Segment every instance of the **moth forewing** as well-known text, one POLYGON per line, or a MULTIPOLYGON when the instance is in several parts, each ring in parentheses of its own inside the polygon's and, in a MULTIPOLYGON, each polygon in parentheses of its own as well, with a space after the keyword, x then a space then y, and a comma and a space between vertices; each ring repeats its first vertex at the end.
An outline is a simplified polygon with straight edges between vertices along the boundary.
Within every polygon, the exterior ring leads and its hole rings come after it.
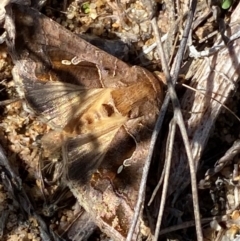
POLYGON ((111 88, 92 88, 90 89, 83 86, 75 85, 67 83, 51 81, 49 82, 40 81, 36 78, 35 73, 30 72, 35 68, 25 72, 24 70, 28 68, 28 62, 24 61, 20 61, 12 70, 14 78, 21 90, 28 104, 36 115, 38 115, 41 119, 49 124, 53 129, 62 129, 69 125, 72 126, 73 122, 79 121, 78 125, 80 125, 80 117, 84 115, 85 112, 93 113, 91 120, 85 120, 82 117, 82 122, 86 121, 94 122, 94 119, 101 118, 102 115, 108 115, 102 109, 102 104, 108 104, 111 99, 111 88), (22 71, 18 71, 20 67, 22 71))
POLYGON ((151 101, 152 102, 157 102, 158 98, 157 94, 158 94, 153 88, 152 84, 147 81, 139 81, 139 82, 126 87, 113 90, 112 94, 116 108, 124 115, 128 115, 129 117, 134 118, 150 114, 144 110, 143 110, 146 103, 147 102, 151 101), (138 113, 133 114, 135 109, 138 109, 138 113))
MULTIPOLYGON (((114 240, 125 240, 131 223, 138 194, 139 186, 146 157, 147 157, 150 140, 162 97, 161 85, 153 74, 139 67, 132 67, 88 43, 67 30, 63 27, 33 9, 25 7, 13 6, 16 22, 16 28, 21 30, 16 33, 16 53, 12 55, 16 64, 13 71, 15 82, 32 111, 42 120, 51 126, 54 131, 48 133, 42 139, 44 148, 56 151, 62 148, 62 152, 65 166, 64 171, 67 184, 87 212, 92 216, 99 227, 114 240), (128 166, 120 173, 116 173, 120 165, 128 158, 128 166), (79 184, 84 181, 84 185, 79 184)), ((139 230, 136 230, 136 238, 139 230)))

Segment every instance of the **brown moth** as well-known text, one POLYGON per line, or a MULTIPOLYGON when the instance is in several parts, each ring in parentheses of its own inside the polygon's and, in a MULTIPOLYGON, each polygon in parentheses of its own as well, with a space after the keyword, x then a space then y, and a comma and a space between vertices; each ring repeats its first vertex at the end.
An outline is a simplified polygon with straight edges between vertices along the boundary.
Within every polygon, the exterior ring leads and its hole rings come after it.
MULTIPOLYGON (((50 125, 53 130, 42 138, 42 145, 51 152, 62 150, 64 165, 64 179, 80 203, 91 216, 97 225, 109 236, 114 240, 125 240, 132 220, 144 163, 148 152, 149 142, 163 96, 160 82, 151 73, 144 69, 136 66, 130 66, 105 52, 93 46, 50 19, 29 7, 13 6, 17 33, 15 50, 12 54, 15 64, 13 74, 17 87, 25 100, 28 108, 38 116, 41 120, 50 125)), ((136 230, 134 240, 138 238, 140 231, 136 230)))

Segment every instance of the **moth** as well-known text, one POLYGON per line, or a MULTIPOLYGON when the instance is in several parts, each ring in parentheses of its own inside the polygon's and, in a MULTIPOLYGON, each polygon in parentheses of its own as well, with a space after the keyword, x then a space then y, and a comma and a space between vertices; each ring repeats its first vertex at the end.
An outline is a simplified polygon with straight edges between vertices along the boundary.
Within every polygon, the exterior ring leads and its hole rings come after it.
MULTIPOLYGON (((163 94, 160 81, 150 72, 138 66, 131 66, 95 47, 77 36, 47 17, 28 7, 18 6, 13 6, 17 33, 15 47, 12 57, 15 64, 13 75, 18 91, 27 104, 27 108, 53 129, 42 138, 42 144, 45 149, 53 152, 61 150, 64 164, 64 179, 79 202, 91 216, 100 229, 114 240, 125 240, 132 220, 144 163, 147 153, 152 132, 159 110, 163 94)), ((141 230, 136 230, 134 238, 136 240, 141 230)))

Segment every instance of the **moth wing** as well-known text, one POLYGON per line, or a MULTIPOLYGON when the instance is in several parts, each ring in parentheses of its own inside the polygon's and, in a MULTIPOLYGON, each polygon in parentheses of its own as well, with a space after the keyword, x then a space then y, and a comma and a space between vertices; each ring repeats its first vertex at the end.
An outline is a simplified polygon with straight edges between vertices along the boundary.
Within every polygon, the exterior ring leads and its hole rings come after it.
POLYGON ((37 115, 38 115, 54 129, 59 128, 64 128, 71 120, 75 119, 87 110, 92 104, 94 100, 104 89, 86 89, 82 87, 70 84, 63 83, 59 82, 46 82, 48 83, 35 82, 34 85, 28 86, 25 85, 26 88, 25 93, 25 97, 28 103, 37 115))
POLYGON ((67 83, 51 81, 46 82, 38 80, 33 72, 34 67, 31 68, 28 64, 34 64, 31 62, 20 61, 14 66, 13 73, 14 79, 19 88, 26 100, 28 105, 35 114, 39 116, 42 120, 48 124, 54 129, 62 129, 74 119, 80 116, 95 105, 104 101, 110 97, 111 88, 95 88, 89 89, 82 86, 67 83))
POLYGON ((88 133, 80 135, 74 138, 69 138, 63 146, 63 156, 66 174, 66 178, 76 182, 85 183, 93 172, 98 168, 105 156, 108 150, 110 145, 114 138, 117 133, 126 120, 126 117, 121 116, 120 114, 116 114, 116 115, 101 121, 91 131, 90 128, 88 133))

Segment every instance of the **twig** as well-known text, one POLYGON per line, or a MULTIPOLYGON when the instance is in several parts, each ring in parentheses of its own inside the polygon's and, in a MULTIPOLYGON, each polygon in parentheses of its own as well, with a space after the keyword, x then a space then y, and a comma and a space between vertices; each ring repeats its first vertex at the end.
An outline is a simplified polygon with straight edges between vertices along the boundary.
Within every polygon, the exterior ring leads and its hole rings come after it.
MULTIPOLYGON (((181 42, 180 48, 178 52, 177 58, 179 62, 176 62, 173 77, 173 82, 172 82, 163 50, 161 42, 161 37, 158 30, 156 19, 155 17, 151 20, 153 28, 157 41, 158 50, 161 57, 162 64, 163 68, 167 81, 168 85, 169 95, 165 98, 163 108, 162 106, 161 114, 165 114, 166 108, 169 102, 169 96, 170 94, 174 109, 174 117, 178 124, 182 133, 187 153, 189 160, 191 179, 193 196, 194 198, 194 210, 198 240, 203 240, 199 215, 198 199, 197 194, 197 189, 195 168, 190 148, 186 130, 184 124, 182 115, 180 109, 180 105, 175 92, 174 87, 180 68, 183 54, 187 41, 188 34, 190 30, 191 26, 196 5, 195 1, 191 1, 191 10, 189 14, 186 26, 184 32, 183 39, 181 42)), ((157 128, 159 123, 162 124, 163 116, 159 114, 159 118, 161 121, 158 120, 154 130, 151 142, 149 151, 149 155, 146 161, 143 171, 142 179, 140 185, 139 194, 135 210, 133 221, 131 226, 126 240, 130 241, 134 232, 135 227, 142 209, 142 205, 145 199, 145 191, 147 176, 149 169, 151 159, 154 146, 158 133, 160 129, 157 128)), ((148 0, 149 6, 153 6, 151 0, 148 0)))
MULTIPOLYGON (((218 103, 222 105, 222 107, 228 111, 230 113, 240 122, 240 118, 229 108, 224 104, 223 104, 218 100, 211 95, 204 93, 207 91, 203 89, 202 90, 193 88, 192 87, 185 84, 180 84, 186 88, 198 93, 203 94, 201 95, 207 96, 214 100, 218 103)), ((219 94, 215 92, 212 92, 212 94, 219 95, 224 97, 227 98, 226 96, 219 94)))
POLYGON ((158 239, 162 219, 165 205, 167 196, 168 182, 170 174, 170 172, 172 156, 173 149, 174 139, 176 131, 176 123, 175 119, 171 119, 173 120, 170 123, 170 125, 168 137, 166 149, 167 149, 166 154, 166 168, 165 172, 163 188, 162 192, 162 196, 159 210, 157 223, 156 225, 154 237, 154 240, 157 241, 158 239))
POLYGON ((10 212, 9 210, 2 210, 0 216, 0 238, 4 237, 3 236, 4 230, 6 226, 6 225, 10 212))
MULTIPOLYGON (((234 195, 235 207, 239 205, 239 185, 235 185, 234 186, 234 195)), ((233 177, 233 181, 236 181, 234 180, 237 176, 238 177, 239 174, 238 169, 238 164, 234 164, 233 177)), ((237 181, 238 183, 239 184, 239 181, 237 181)))
POLYGON ((151 142, 150 142, 148 155, 144 166, 143 169, 141 181, 139 189, 138 198, 135 208, 133 219, 131 226, 129 230, 128 235, 126 241, 132 241, 132 237, 137 223, 142 209, 142 206, 145 200, 145 192, 147 179, 150 166, 153 154, 153 149, 154 151, 156 141, 162 125, 164 117, 168 107, 169 99, 169 98, 168 94, 165 98, 155 126, 153 132, 151 139, 151 142))
POLYGON ((159 180, 157 185, 152 193, 151 197, 148 203, 148 205, 149 207, 152 203, 160 187, 161 186, 164 179, 165 174, 166 170, 167 164, 168 163, 164 162, 164 166, 162 171, 161 176, 159 180))
MULTIPOLYGON (((171 227, 166 228, 160 231, 160 235, 161 235, 172 232, 177 230, 184 229, 188 228, 189 227, 195 226, 195 221, 187 221, 189 222, 184 222, 178 225, 175 225, 171 227)), ((216 220, 220 222, 227 221, 227 219, 228 219, 226 215, 225 216, 213 217, 205 218, 201 219, 201 223, 204 224, 210 222, 214 220, 216 220)))
POLYGON ((22 186, 22 183, 20 177, 17 175, 16 175, 7 158, 5 154, 5 152, 1 145, 0 146, 0 166, 3 166, 5 170, 10 177, 11 181, 12 181, 16 188, 16 189, 21 190, 22 186))
POLYGON ((209 177, 214 175, 222 170, 229 162, 233 160, 234 157, 238 154, 239 154, 240 150, 240 140, 236 140, 232 146, 232 147, 228 149, 228 150, 223 157, 220 158, 216 163, 214 168, 208 170, 205 176, 209 176, 209 177))
MULTIPOLYGON (((174 110, 174 118, 179 126, 185 146, 188 158, 190 171, 193 199, 194 212, 196 225, 197 236, 198 240, 203 240, 199 211, 197 189, 196 174, 194 162, 188 138, 186 129, 184 123, 183 117, 181 111, 180 104, 176 95, 174 87, 174 83, 176 83, 182 60, 183 52, 184 52, 192 22, 196 6, 196 1, 192 0, 190 3, 190 10, 187 21, 183 36, 177 56, 174 66, 173 78, 171 80, 170 72, 169 72, 163 49, 162 44, 160 40, 160 34, 158 30, 157 23, 155 18, 152 19, 152 24, 155 35, 157 40, 158 45, 158 50, 160 55, 164 73, 166 77, 168 87, 169 95, 170 95, 174 110)), ((163 217, 160 213, 159 218, 163 217)), ((162 222, 159 219, 158 222, 162 222)))
MULTIPOLYGON (((199 52, 196 49, 194 45, 189 46, 190 53, 190 57, 199 58, 208 57, 214 54, 222 49, 226 47, 226 44, 223 42, 219 44, 212 47, 212 48, 199 52)), ((240 32, 236 32, 236 33, 232 35, 229 39, 229 40, 227 44, 228 45, 232 42, 239 38, 240 38, 240 32)))
POLYGON ((43 238, 43 240, 49 240, 60 241, 60 240, 47 226, 44 220, 35 212, 34 208, 21 184, 21 180, 19 176, 15 173, 10 164, 5 154, 3 149, 0 144, 0 164, 3 168, 3 170, 1 174, 2 180, 3 183, 6 189, 18 205, 21 210, 25 216, 29 215, 30 216, 34 216, 39 224, 40 234, 43 238))
POLYGON ((17 102, 21 100, 20 98, 14 98, 16 99, 12 99, 0 101, 0 106, 4 106, 17 102))

